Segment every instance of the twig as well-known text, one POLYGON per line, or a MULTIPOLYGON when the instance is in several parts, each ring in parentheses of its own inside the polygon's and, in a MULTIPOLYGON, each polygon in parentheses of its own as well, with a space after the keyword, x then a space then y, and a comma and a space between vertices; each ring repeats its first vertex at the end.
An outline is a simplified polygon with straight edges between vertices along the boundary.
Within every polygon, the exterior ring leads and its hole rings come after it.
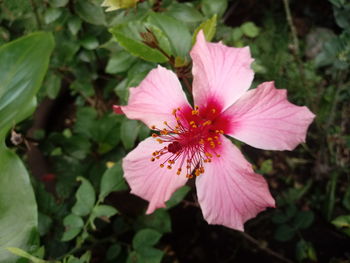
POLYGON ((274 257, 279 259, 284 262, 289 263, 294 263, 294 262, 286 258, 282 255, 276 252, 269 248, 264 246, 256 239, 248 234, 244 232, 241 232, 241 235, 249 241, 254 244, 261 250, 269 254, 274 257))

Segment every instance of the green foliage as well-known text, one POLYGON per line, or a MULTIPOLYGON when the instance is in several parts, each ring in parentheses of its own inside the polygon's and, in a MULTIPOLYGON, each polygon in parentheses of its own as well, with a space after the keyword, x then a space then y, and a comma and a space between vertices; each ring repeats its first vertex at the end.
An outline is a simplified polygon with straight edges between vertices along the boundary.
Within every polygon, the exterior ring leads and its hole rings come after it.
POLYGON ((294 37, 281 4, 259 3, 246 5, 235 1, 219 0, 178 1, 174 0, 133 2, 113 1, 131 9, 106 12, 101 6, 103 0, 2 0, 0 4, 0 138, 0 262, 9 263, 20 257, 19 262, 87 263, 92 262, 147 262, 200 261, 213 253, 218 261, 237 260, 236 256, 276 250, 266 255, 270 261, 274 261, 273 255, 279 255, 287 261, 316 262, 320 259, 340 263, 346 256, 340 254, 336 257, 320 250, 320 242, 314 238, 323 235, 337 245, 350 235, 349 218, 350 205, 349 166, 348 160, 350 145, 348 130, 349 101, 350 5, 346 0, 331 0, 319 4, 333 8, 333 19, 307 3, 296 8, 291 0, 292 17, 300 46, 295 46, 294 37), (256 172, 265 175, 278 208, 269 210, 256 220, 247 223, 247 232, 260 246, 250 246, 248 242, 240 242, 233 231, 206 225, 190 186, 184 186, 175 192, 162 208, 149 215, 144 214, 145 204, 128 194, 129 190, 123 175, 122 158, 140 142, 150 136, 150 130, 143 123, 112 113, 112 105, 127 105, 130 87, 137 87, 147 74, 160 63, 191 83, 191 60, 189 53, 201 29, 208 41, 220 41, 234 47, 249 46, 254 60, 255 79, 252 88, 261 82, 275 80, 277 88, 288 90, 288 99, 294 103, 308 106, 318 117, 311 128, 306 143, 289 153, 273 153, 242 148, 253 163, 259 164, 256 172), (11 138, 5 138, 11 128, 22 135, 24 143, 17 145, 11 144, 11 138), (43 155, 40 164, 31 164, 32 151, 25 150, 27 144, 43 155), (37 92, 42 118, 32 114, 36 106, 37 92), (17 154, 28 163, 33 173, 28 174, 17 154), (216 246, 209 250, 203 249, 203 242, 215 242, 216 246), (34 118, 19 125, 20 121, 30 116, 34 118), (30 33, 40 30, 51 33, 30 33), (304 21, 312 21, 312 28, 304 21), (5 148, 4 140, 12 149, 5 148), (195 253, 187 253, 184 247, 195 253), (53 52, 53 41, 57 45, 53 52), (44 171, 35 172, 38 167, 44 171), (34 196, 30 181, 34 187, 34 196))

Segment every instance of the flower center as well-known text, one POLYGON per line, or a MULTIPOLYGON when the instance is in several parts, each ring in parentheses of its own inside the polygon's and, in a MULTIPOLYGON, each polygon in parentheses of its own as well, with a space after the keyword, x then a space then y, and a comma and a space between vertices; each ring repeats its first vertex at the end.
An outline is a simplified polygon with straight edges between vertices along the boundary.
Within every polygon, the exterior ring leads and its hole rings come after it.
POLYGON ((166 146, 152 153, 151 162, 161 159, 160 167, 163 168, 165 167, 170 170, 174 168, 177 169, 176 174, 179 175, 186 169, 186 178, 192 178, 194 173, 195 177, 204 173, 204 163, 210 163, 214 157, 220 157, 221 136, 224 134, 227 125, 225 125, 226 119, 221 114, 221 108, 211 105, 201 109, 197 106, 193 109, 184 109, 178 108, 173 110, 172 114, 175 120, 174 125, 169 125, 168 122, 164 121, 165 128, 161 129, 154 126, 150 127, 158 133, 153 133, 152 137, 156 139, 160 144, 167 144, 166 146))

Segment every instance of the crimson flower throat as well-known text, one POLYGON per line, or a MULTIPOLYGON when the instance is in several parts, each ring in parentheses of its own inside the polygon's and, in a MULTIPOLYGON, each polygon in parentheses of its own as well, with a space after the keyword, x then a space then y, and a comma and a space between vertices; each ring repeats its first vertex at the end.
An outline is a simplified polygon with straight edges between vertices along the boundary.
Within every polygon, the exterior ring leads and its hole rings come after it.
POLYGON ((159 160, 162 156, 162 160, 159 166, 162 168, 165 167, 168 169, 177 169, 176 174, 179 175, 186 169, 186 178, 193 178, 192 171, 195 176, 205 173, 203 163, 210 163, 212 159, 220 157, 221 136, 226 132, 226 118, 221 114, 221 110, 215 102, 208 106, 201 108, 197 106, 192 109, 188 107, 174 109, 172 113, 175 120, 174 125, 170 125, 167 121, 164 121, 165 128, 160 129, 155 126, 150 127, 159 134, 153 132, 152 137, 156 139, 160 144, 167 143, 164 147, 152 153, 151 162, 159 160))

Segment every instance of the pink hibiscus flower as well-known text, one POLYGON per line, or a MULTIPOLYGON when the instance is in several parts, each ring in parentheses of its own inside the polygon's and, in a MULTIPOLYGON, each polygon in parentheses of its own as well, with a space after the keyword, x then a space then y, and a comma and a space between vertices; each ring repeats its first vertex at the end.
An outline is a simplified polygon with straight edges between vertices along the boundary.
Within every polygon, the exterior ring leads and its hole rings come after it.
POLYGON ((165 203, 178 188, 184 185, 189 178, 196 177, 197 196, 204 217, 209 224, 219 224, 242 231, 244 222, 254 217, 267 207, 275 207, 275 202, 269 191, 267 183, 261 175, 255 173, 240 151, 224 134, 244 142, 254 147, 269 150, 292 150, 300 143, 305 141, 307 129, 315 115, 306 107, 296 106, 287 101, 286 90, 277 90, 272 82, 261 83, 256 89, 248 90, 252 82, 254 73, 250 66, 253 60, 248 47, 242 48, 227 47, 221 43, 207 43, 202 32, 199 32, 196 42, 190 54, 193 60, 193 91, 194 109, 189 103, 174 72, 160 66, 150 72, 138 87, 130 89, 128 106, 113 106, 117 113, 123 112, 128 118, 140 120, 157 132, 142 142, 123 159, 124 176, 131 188, 131 192, 150 202, 146 213, 150 215, 156 208, 165 207, 165 203))

